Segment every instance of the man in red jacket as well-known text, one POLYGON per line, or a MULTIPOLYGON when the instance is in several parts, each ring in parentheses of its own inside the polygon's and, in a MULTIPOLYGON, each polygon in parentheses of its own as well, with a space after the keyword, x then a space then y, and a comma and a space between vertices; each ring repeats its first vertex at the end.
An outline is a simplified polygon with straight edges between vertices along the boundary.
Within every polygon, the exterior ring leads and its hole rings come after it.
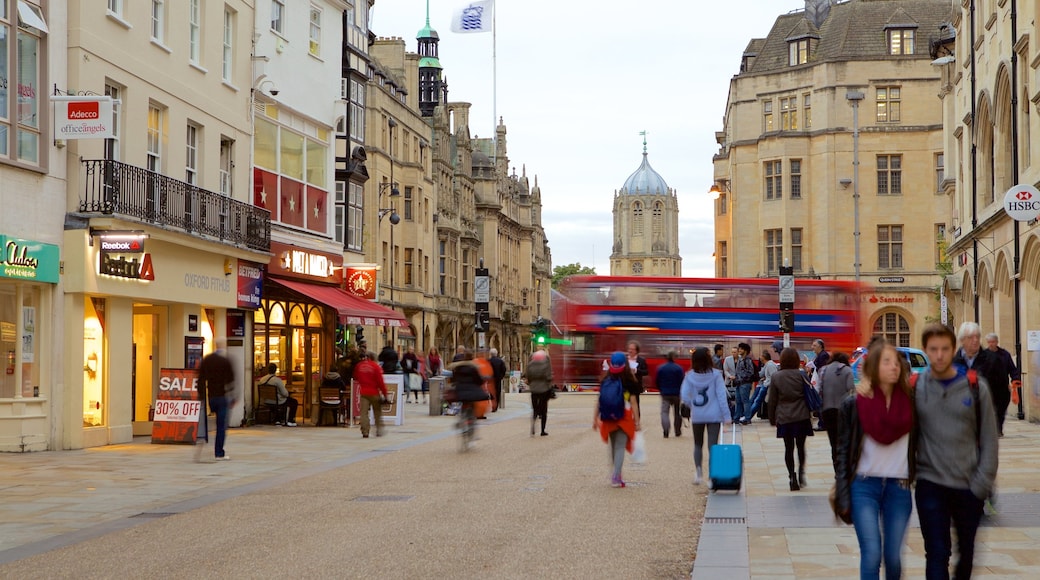
POLYGON ((375 353, 367 352, 364 359, 354 367, 352 378, 358 387, 361 419, 361 427, 363 438, 368 438, 371 426, 369 416, 369 408, 373 409, 376 425, 376 437, 383 436, 382 408, 381 401, 387 398, 387 390, 384 382, 382 369, 375 360, 375 353))

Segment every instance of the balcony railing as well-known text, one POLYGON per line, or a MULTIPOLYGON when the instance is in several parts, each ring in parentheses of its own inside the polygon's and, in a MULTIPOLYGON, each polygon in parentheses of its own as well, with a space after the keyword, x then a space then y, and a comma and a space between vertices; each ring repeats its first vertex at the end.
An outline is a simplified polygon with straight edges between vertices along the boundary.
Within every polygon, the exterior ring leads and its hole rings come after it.
POLYGON ((113 215, 132 220, 178 230, 206 239, 214 239, 225 243, 256 250, 269 251, 271 227, 269 211, 139 167, 111 160, 83 160, 86 171, 85 188, 79 207, 80 212, 113 215))

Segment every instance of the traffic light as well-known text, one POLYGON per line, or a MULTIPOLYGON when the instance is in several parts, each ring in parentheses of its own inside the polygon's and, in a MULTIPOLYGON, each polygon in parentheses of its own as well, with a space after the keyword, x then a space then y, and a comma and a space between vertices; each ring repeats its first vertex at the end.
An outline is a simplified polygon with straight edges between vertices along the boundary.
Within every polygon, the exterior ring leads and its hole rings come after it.
POLYGON ((794 332, 795 319, 793 310, 785 310, 780 312, 780 316, 779 331, 787 333, 794 332))
POLYGON ((538 317, 534 323, 532 323, 532 341, 537 345, 546 345, 549 341, 549 330, 547 321, 541 317, 538 317))

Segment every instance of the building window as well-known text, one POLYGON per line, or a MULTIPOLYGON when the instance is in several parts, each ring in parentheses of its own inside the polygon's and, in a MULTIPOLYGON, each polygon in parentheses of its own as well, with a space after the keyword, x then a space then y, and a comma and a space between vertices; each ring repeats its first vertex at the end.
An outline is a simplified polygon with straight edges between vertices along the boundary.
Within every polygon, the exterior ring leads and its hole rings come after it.
POLYGON ((404 285, 409 286, 413 286, 413 272, 414 248, 404 248, 404 285))
POLYGON ((720 192, 718 199, 718 215, 726 215, 728 211, 728 203, 727 194, 724 192, 720 192))
POLYGON ((902 316, 893 312, 887 312, 878 317, 873 326, 873 335, 883 337, 891 344, 901 347, 910 347, 910 326, 907 320, 902 316))
POLYGON ((461 300, 472 301, 472 296, 470 293, 470 278, 472 270, 471 266, 470 257, 471 251, 468 249, 463 249, 462 253, 461 286, 461 300))
POLYGON ((652 232, 655 238, 656 239, 662 235, 663 231, 663 204, 660 202, 655 202, 652 211, 652 232))
POLYGON ((889 29, 887 32, 888 37, 889 55, 910 55, 914 54, 914 47, 915 31, 912 29, 889 29))
POLYGON ((285 4, 284 0, 272 0, 271 9, 271 29, 279 34, 284 34, 284 30, 285 4))
POLYGON ((314 56, 320 56, 321 30, 322 10, 316 6, 310 6, 309 29, 309 53, 314 56))
POLYGON ((935 156, 936 184, 936 192, 941 191, 943 182, 945 180, 944 153, 937 153, 935 156))
POLYGON ((365 107, 365 84, 352 79, 350 81, 350 137, 359 141, 364 141, 365 107))
POLYGON ((363 187, 361 184, 350 182, 348 186, 348 192, 346 214, 347 223, 346 244, 347 249, 358 251, 362 251, 363 215, 364 202, 363 187))
POLYGON ((806 38, 789 42, 789 65, 793 66, 807 63, 810 47, 810 39, 806 38))
POLYGON ((337 243, 344 243, 346 226, 346 209, 347 183, 342 181, 335 181, 335 193, 334 238, 337 243))
POLYGON ((197 185, 198 165, 198 126, 189 123, 186 128, 186 166, 185 181, 190 184, 197 185))
POLYGON ((201 25, 200 0, 189 0, 189 62, 199 65, 200 59, 201 25))
POLYGON ((234 164, 234 140, 228 138, 222 137, 220 141, 219 167, 220 187, 220 193, 225 196, 230 197, 233 193, 233 188, 232 171, 234 164))
POLYGON ((791 228, 790 232, 791 236, 791 265, 794 271, 799 272, 803 270, 802 254, 803 240, 803 228, 791 228))
MULTIPOLYGON (((120 117, 122 106, 113 106, 112 137, 105 140, 105 159, 110 160, 120 160, 120 155, 119 139, 121 134, 120 127, 120 117)), ((113 101, 117 101, 121 99, 121 90, 119 87, 106 83, 105 88, 105 95, 111 97, 113 101)))
POLYGON ((151 39, 161 44, 164 40, 165 14, 165 7, 164 0, 152 0, 151 5, 151 39))
POLYGON ((877 155, 877 191, 878 195, 901 195, 901 155, 877 155))
POLYGON ((722 240, 719 244, 718 254, 719 262, 719 273, 720 277, 724 278, 728 277, 728 243, 722 240))
POLYGON ((161 145, 162 111, 158 106, 150 105, 148 111, 146 141, 146 153, 147 165, 146 169, 157 173, 161 173, 161 145))
POLYGON ((792 159, 790 162, 790 199, 801 199, 802 195, 801 186, 801 161, 797 159, 792 159))
POLYGON ((797 106, 798 108, 797 97, 790 97, 779 99, 780 104, 781 126, 781 130, 798 130, 797 106))
POLYGON ((447 272, 446 269, 447 264, 446 247, 446 241, 439 241, 439 291, 441 295, 446 295, 447 272))
POLYGON ((936 240, 935 260, 937 265, 946 263, 948 258, 946 250, 947 246, 946 239, 946 223, 939 223, 935 225, 935 242, 936 240))
POLYGON ((878 232, 878 265, 879 269, 899 269, 903 268, 902 236, 902 225, 880 225, 877 230, 878 232))
POLYGON ((223 37, 222 60, 222 78, 225 82, 232 83, 233 58, 234 30, 234 14, 230 11, 225 9, 223 21, 223 37))
POLYGON ((404 190, 403 211, 403 218, 408 221, 413 221, 413 187, 409 186, 405 186, 404 190))
POLYGON ((123 0, 108 0, 107 4, 109 12, 117 16, 122 17, 123 13, 123 0))
POLYGON ((643 274, 643 261, 634 261, 631 265, 631 269, 633 274, 643 274))
POLYGON ((45 49, 46 33, 36 25, 47 28, 40 8, 23 0, 0 0, 0 158, 14 158, 21 162, 41 166, 40 99, 47 96, 46 67, 41 67, 41 55, 45 49))
POLYGON ((776 160, 774 161, 768 161, 764 164, 766 195, 766 200, 782 199, 782 161, 776 160))
POLYGON ((643 215, 643 208, 641 203, 637 201, 632 206, 632 214, 633 218, 632 231, 632 236, 642 236, 644 228, 643 215))
POLYGON ((900 87, 878 87, 876 90, 876 101, 877 123, 895 123, 900 121, 900 87))
POLYGON ((803 113, 804 119, 803 126, 805 130, 811 129, 812 125, 811 100, 811 94, 807 93, 803 95, 803 113))
POLYGON ((765 243, 766 265, 768 274, 777 274, 779 266, 783 265, 782 233, 782 229, 773 229, 769 230, 765 230, 765 243))
POLYGON ((773 113, 772 101, 763 101, 763 111, 764 131, 769 132, 774 130, 773 113))

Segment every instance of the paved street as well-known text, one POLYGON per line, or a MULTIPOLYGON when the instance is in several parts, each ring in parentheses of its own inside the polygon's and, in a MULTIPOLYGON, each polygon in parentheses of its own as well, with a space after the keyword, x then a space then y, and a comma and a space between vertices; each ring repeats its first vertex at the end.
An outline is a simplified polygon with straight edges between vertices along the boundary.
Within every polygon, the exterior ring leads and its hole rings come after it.
MULTIPOLYGON (((87 450, 0 456, 0 578, 214 577, 233 578, 311 576, 348 579, 376 575, 391 578, 684 578, 735 578, 849 578, 857 575, 858 553, 853 528, 835 523, 826 505, 830 468, 825 436, 810 439, 809 489, 788 492, 781 443, 765 422, 741 430, 746 457, 746 493, 710 495, 692 484, 691 436, 663 440, 657 425, 658 398, 646 395, 649 465, 625 468, 626 490, 607 486, 607 448, 590 428, 592 396, 567 393, 552 403, 548 437, 528 437, 527 396, 511 395, 507 407, 482 424, 475 450, 460 455, 449 417, 428 417, 425 405, 406 405, 406 425, 389 428, 387 438, 362 440, 357 428, 255 427, 230 431, 227 462, 194 464, 189 447, 152 445, 146 442, 87 450)), ((987 519, 978 539, 977 578, 1040 578, 1040 466, 1036 461, 1040 427, 1011 419, 1001 442, 999 516, 987 519)), ((923 577, 923 552, 915 518, 909 532, 904 567, 907 578, 923 577)))

